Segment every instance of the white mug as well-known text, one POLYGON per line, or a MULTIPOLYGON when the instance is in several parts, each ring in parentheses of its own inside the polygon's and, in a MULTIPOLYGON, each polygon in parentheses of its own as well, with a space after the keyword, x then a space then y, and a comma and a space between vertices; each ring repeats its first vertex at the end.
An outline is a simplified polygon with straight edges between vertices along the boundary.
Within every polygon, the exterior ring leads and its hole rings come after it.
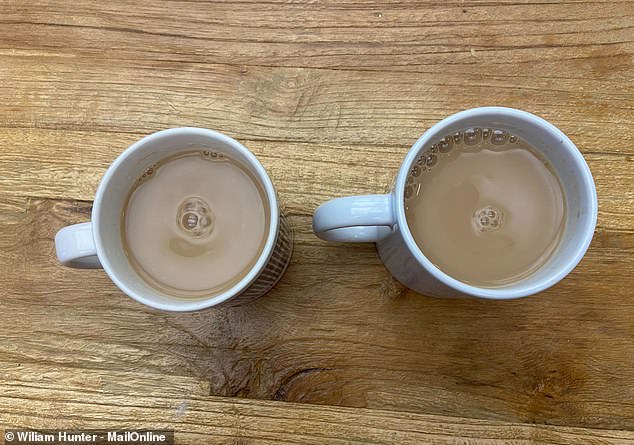
POLYGON ((471 296, 490 299, 510 299, 528 296, 549 288, 565 277, 582 259, 592 239, 597 219, 597 197, 592 175, 581 153, 566 135, 547 121, 524 111, 500 107, 484 107, 463 111, 446 118, 433 126, 419 138, 407 154, 389 194, 345 197, 331 200, 320 206, 314 213, 313 228, 317 236, 328 241, 375 242, 380 256, 389 272, 407 287, 422 294, 443 297, 471 296), (414 241, 405 217, 404 194, 407 176, 417 158, 426 147, 446 136, 469 127, 489 127, 505 129, 520 137, 540 152, 556 172, 561 180, 567 207, 567 222, 558 248, 546 264, 529 276, 515 283, 496 288, 477 287, 454 279, 431 263, 414 241))
POLYGON ((292 251, 292 233, 280 210, 274 187, 264 168, 253 154, 239 142, 223 134, 208 129, 184 127, 160 131, 143 138, 126 149, 109 167, 99 185, 93 205, 91 222, 78 224, 63 228, 56 234, 55 243, 58 260, 64 265, 76 268, 103 268, 114 283, 125 293, 137 301, 157 309, 172 311, 191 311, 212 307, 224 302, 240 303, 254 299, 268 292, 282 276, 289 264, 292 251), (128 261, 124 249, 121 233, 121 217, 126 198, 134 183, 142 174, 148 166, 181 151, 187 151, 193 148, 211 148, 242 162, 253 174, 265 191, 270 211, 270 225, 265 246, 259 258, 247 275, 230 289, 214 296, 188 299, 177 298, 153 288, 138 275, 128 261))

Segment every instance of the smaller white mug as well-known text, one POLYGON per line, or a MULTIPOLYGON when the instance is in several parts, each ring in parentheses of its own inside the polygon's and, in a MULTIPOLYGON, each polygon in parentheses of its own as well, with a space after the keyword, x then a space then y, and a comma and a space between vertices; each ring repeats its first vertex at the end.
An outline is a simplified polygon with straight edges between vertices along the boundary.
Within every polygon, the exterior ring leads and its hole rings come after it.
POLYGON ((62 228, 55 236, 56 255, 62 264, 76 268, 103 268, 114 283, 125 293, 137 301, 157 309, 172 311, 191 311, 212 307, 229 300, 233 303, 242 303, 257 298, 270 290, 282 276, 289 264, 292 251, 292 233, 280 209, 274 187, 264 168, 253 154, 239 142, 225 135, 208 129, 185 127, 164 130, 148 135, 130 146, 109 167, 99 185, 93 205, 91 222, 78 224, 62 228), (136 180, 148 166, 176 153, 193 149, 209 148, 223 153, 239 161, 251 171, 265 191, 270 211, 270 225, 264 249, 253 267, 242 280, 226 291, 213 296, 188 299, 173 297, 150 286, 135 271, 126 257, 121 234, 121 217, 126 198, 136 180))
POLYGON ((448 117, 433 126, 420 137, 407 154, 399 170, 394 186, 389 194, 345 197, 331 200, 320 206, 314 213, 313 228, 317 236, 327 241, 375 242, 381 259, 391 274, 407 287, 422 294, 443 297, 471 296, 490 299, 510 299, 528 296, 549 288, 565 277, 582 259, 592 239, 597 219, 597 197, 592 175, 581 153, 566 135, 547 121, 524 111, 500 107, 484 107, 463 111, 448 117), (497 288, 476 287, 456 280, 435 266, 418 247, 407 224, 405 213, 404 194, 407 176, 417 158, 425 148, 448 135, 470 127, 488 127, 504 129, 520 137, 540 152, 550 164, 561 180, 567 207, 567 221, 562 238, 556 251, 542 267, 525 279, 497 288))

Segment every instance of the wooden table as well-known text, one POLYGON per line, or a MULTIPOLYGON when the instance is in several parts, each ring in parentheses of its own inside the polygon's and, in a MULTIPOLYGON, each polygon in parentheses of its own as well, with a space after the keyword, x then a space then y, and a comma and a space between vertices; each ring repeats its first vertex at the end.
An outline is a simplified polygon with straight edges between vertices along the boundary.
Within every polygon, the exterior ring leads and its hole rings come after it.
POLYGON ((421 443, 634 442, 634 57, 634 3, 630 1, 541 2, 450 0, 446 2, 329 0, 93 2, 1 0, 0 5, 0 427, 59 428, 175 428, 177 443, 421 443), (594 240, 584 260, 563 282, 537 296, 515 301, 441 300, 414 294, 391 279, 371 245, 332 244, 318 240, 311 231, 311 215, 317 205, 335 196, 385 192, 410 145, 433 123, 459 110, 486 105, 511 106, 535 113, 558 125, 579 146, 595 176, 599 199, 599 218, 594 240), (186 314, 163 313, 144 307, 121 293, 102 271, 78 271, 61 267, 55 260, 53 236, 62 226, 88 220, 95 191, 104 170, 125 147, 144 135, 163 128, 187 125, 216 129, 239 139, 257 155, 273 178, 295 233, 295 250, 288 273, 270 294, 248 305, 186 314))

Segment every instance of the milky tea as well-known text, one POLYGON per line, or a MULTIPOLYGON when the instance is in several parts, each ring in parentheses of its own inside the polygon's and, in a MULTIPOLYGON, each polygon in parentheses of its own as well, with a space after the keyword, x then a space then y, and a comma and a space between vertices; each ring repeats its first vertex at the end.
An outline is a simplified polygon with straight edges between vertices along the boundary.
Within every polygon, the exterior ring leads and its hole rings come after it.
POLYGON ((443 138, 425 148, 409 172, 405 192, 405 208, 408 225, 414 239, 424 255, 442 271, 461 282, 480 287, 498 287, 513 283, 529 276, 547 262, 558 246, 565 226, 565 208, 564 195, 560 181, 545 159, 526 142, 505 130, 490 128, 469 128, 443 138))
POLYGON ((269 228, 269 208, 265 191, 250 170, 237 161, 222 153, 202 149, 176 154, 148 167, 144 174, 139 178, 130 192, 122 216, 122 234, 126 255, 137 273, 151 286, 171 296, 186 298, 208 297, 222 293, 235 285, 251 270, 264 249, 269 228))

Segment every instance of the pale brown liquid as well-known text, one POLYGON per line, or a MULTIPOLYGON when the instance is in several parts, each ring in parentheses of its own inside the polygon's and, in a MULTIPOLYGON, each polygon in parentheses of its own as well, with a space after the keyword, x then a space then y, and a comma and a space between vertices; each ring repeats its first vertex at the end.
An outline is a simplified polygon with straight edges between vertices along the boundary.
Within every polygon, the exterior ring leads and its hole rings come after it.
POLYGON ((445 273, 462 282, 483 287, 497 287, 516 282, 534 273, 552 256, 560 241, 565 223, 565 207, 564 196, 559 180, 540 155, 524 141, 502 130, 484 129, 469 129, 445 138, 425 151, 411 170, 405 192, 406 218, 413 237, 424 255, 445 273))
POLYGON ((131 191, 122 217, 123 239, 128 259, 139 275, 151 286, 171 295, 185 298, 213 296, 227 290, 237 283, 251 270, 264 248, 269 228, 269 209, 264 191, 249 170, 225 155, 207 150, 200 150, 169 157, 148 168, 131 191))

